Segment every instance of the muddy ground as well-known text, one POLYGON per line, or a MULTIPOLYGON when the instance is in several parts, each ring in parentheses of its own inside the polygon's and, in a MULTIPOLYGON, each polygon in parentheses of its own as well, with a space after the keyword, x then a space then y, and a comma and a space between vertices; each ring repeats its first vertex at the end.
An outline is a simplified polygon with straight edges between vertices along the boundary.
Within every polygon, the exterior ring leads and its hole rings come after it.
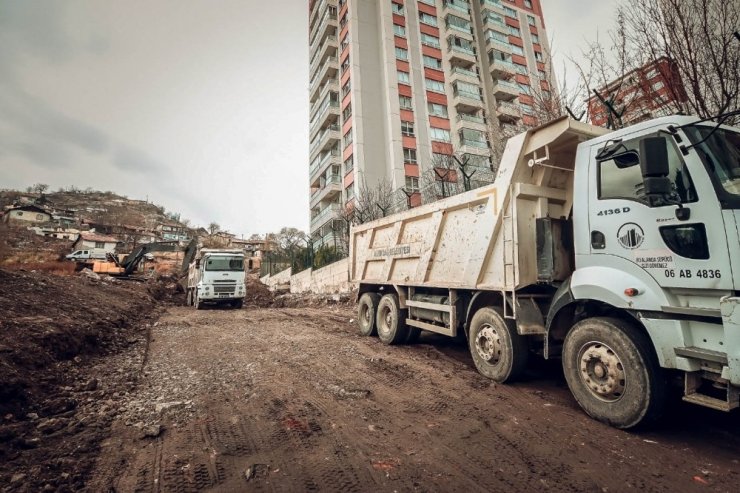
POLYGON ((612 429, 586 417, 570 396, 557 363, 536 365, 522 384, 498 385, 476 374, 464 343, 427 333, 413 346, 390 347, 356 334, 351 307, 328 304, 317 307, 198 311, 185 307, 170 307, 151 331, 147 354, 141 356, 141 371, 134 387, 118 397, 110 435, 104 440, 92 477, 84 484, 89 491, 151 492, 240 491, 570 491, 736 491, 740 479, 740 417, 675 402, 660 426, 648 432, 630 433, 612 429))

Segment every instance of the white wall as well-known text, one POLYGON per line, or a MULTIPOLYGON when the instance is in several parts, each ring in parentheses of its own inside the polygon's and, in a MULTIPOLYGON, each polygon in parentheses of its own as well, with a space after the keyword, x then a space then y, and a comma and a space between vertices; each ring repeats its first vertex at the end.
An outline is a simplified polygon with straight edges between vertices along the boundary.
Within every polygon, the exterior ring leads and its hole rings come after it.
POLYGON ((351 285, 349 281, 349 259, 346 258, 317 270, 307 269, 292 276, 289 268, 273 276, 264 276, 259 280, 264 284, 268 286, 273 290, 279 285, 289 284, 291 293, 299 294, 302 293, 329 294, 349 292, 351 289, 351 285))

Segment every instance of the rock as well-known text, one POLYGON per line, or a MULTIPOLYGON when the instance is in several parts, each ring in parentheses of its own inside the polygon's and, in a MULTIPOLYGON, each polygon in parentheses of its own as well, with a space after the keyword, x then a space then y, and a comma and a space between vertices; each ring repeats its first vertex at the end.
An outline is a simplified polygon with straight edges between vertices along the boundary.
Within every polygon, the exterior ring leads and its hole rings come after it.
POLYGON ((147 426, 142 430, 143 438, 156 438, 161 434, 163 430, 163 426, 158 424, 154 424, 156 425, 151 425, 147 426))
POLYGON ((86 382, 86 383, 83 387, 83 391, 93 391, 97 390, 99 384, 98 379, 94 378, 86 382))
POLYGON ((185 407, 186 403, 181 401, 172 401, 174 402, 156 403, 155 406, 155 413, 161 413, 166 411, 173 410, 185 407))
POLYGON ((10 484, 12 484, 17 483, 22 481, 26 478, 26 474, 22 473, 17 473, 12 476, 10 480, 10 484))
POLYGON ((64 420, 56 418, 45 418, 47 419, 42 419, 36 428, 40 432, 44 434, 50 434, 63 428, 66 424, 64 420))
POLYGON ((26 418, 30 419, 31 420, 35 420, 39 419, 39 415, 36 413, 32 412, 26 414, 26 418))

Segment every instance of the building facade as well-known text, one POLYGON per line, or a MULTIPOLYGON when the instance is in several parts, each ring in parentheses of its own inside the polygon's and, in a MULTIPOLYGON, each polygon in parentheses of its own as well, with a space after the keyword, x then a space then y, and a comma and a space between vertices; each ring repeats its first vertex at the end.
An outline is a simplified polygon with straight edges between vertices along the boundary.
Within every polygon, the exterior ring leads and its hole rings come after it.
POLYGON ((688 99, 677 68, 671 60, 666 57, 662 57, 628 73, 597 90, 601 98, 594 95, 587 101, 591 124, 604 127, 626 126, 650 119, 677 113, 688 99), (615 115, 609 111, 608 106, 604 101, 612 105, 619 116, 615 115))
MULTIPOLYGON (((533 93, 550 92, 547 38, 539 0, 315 0, 309 2, 310 197, 311 233, 315 244, 331 244, 344 207, 355 200, 363 186, 372 187, 385 181, 393 191, 403 190, 411 206, 420 204, 424 176, 454 155, 463 156, 473 166, 491 170, 492 140, 521 124, 533 124, 533 93)), ((442 180, 457 180, 454 173, 445 175, 442 180)))

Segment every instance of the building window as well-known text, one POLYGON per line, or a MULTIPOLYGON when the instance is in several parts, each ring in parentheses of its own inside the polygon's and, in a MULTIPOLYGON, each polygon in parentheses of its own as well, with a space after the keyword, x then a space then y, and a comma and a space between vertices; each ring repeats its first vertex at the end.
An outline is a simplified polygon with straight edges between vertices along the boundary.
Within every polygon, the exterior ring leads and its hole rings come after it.
POLYGON ((530 86, 526 84, 521 83, 517 84, 519 85, 520 91, 524 94, 530 95, 531 93, 530 86))
POLYGON ((404 160, 404 162, 412 164, 416 164, 417 162, 417 158, 416 151, 415 149, 407 148, 403 148, 404 160))
POLYGON ((409 74, 408 72, 398 71, 397 74, 399 83, 401 83, 409 85, 410 83, 410 79, 409 74))
POLYGON ((344 134, 343 139, 343 144, 345 148, 351 144, 352 144, 353 141, 352 130, 351 128, 344 134))
POLYGON ((406 191, 411 192, 417 192, 420 190, 419 187, 419 179, 418 177, 406 176, 405 179, 405 185, 406 191))
POLYGON ((439 38, 436 37, 428 34, 422 33, 421 34, 421 43, 428 46, 439 49, 440 47, 440 43, 439 38))
POLYGON ((424 55, 423 58, 423 63, 425 67, 441 70, 442 68, 442 61, 439 59, 430 56, 424 55))
POLYGON ((402 16, 404 15, 403 5, 392 2, 392 9, 393 13, 402 16))
POLYGON ((406 31, 404 26, 396 24, 393 25, 395 35, 401 37, 405 37, 406 35, 406 31))
POLYGON ((535 26, 536 24, 535 18, 533 16, 529 15, 527 15, 528 24, 531 26, 535 26))
POLYGON ((403 109, 408 109, 408 110, 412 109, 412 100, 410 97, 404 96, 399 96, 399 100, 400 108, 403 109))
POLYGON ((511 45, 511 47, 512 53, 518 55, 523 56, 524 54, 522 47, 515 45, 511 45))
POLYGON ((536 34, 532 33, 531 35, 531 39, 533 44, 538 44, 540 43, 539 38, 540 37, 536 34))
POLYGON ((524 75, 528 75, 528 71, 527 66, 516 63, 514 63, 515 71, 520 74, 524 75))
POLYGON ((519 28, 517 27, 512 26, 508 26, 509 34, 510 34, 517 37, 521 37, 521 32, 519 28))
POLYGON ((508 43, 508 36, 505 34, 498 31, 490 30, 490 29, 485 32, 485 37, 488 39, 492 39, 501 43, 509 44, 508 43))
POLYGON ((524 4, 526 8, 533 9, 531 0, 524 0, 524 4))
POLYGON ((347 94, 349 94, 351 90, 351 79, 348 78, 346 83, 345 84, 342 88, 342 95, 343 99, 347 94))
POLYGON ((450 132, 449 130, 432 127, 430 129, 431 140, 439 141, 444 142, 451 142, 450 132))
POLYGON ((101 249, 105 248, 105 243, 103 242, 95 242, 95 244, 94 248, 99 249, 101 249))
POLYGON ((443 82, 438 81, 430 79, 425 79, 425 86, 427 90, 439 93, 445 93, 445 87, 443 82))
POLYGON ((438 25, 437 18, 437 17, 426 13, 420 12, 419 15, 419 21, 422 23, 436 27, 438 25))
POLYGON ((517 17, 517 14, 515 10, 509 7, 506 7, 505 5, 504 10, 506 17, 515 18, 517 17))
POLYGON ((658 81, 651 85, 653 90, 657 91, 663 88, 664 87, 664 83, 662 81, 658 81))
POLYGON ((396 47, 395 50, 396 58, 400 60, 408 60, 408 50, 404 49, 405 48, 396 47))
POLYGON ((445 118, 448 118, 448 110, 446 105, 435 103, 428 103, 428 110, 430 115, 433 116, 445 118))
POLYGON ((352 171, 354 162, 353 159, 353 155, 351 155, 343 162, 344 168, 344 173, 346 174, 352 171))
POLYGON ((343 111, 343 118, 345 121, 351 117, 352 115, 352 108, 351 104, 348 104, 343 111))
POLYGON ((541 52, 537 51, 535 51, 534 53, 536 61, 542 62, 543 60, 543 56, 541 52))
POLYGON ((404 136, 412 137, 415 135, 414 132, 414 126, 413 122, 402 121, 401 124, 401 131, 404 136))

